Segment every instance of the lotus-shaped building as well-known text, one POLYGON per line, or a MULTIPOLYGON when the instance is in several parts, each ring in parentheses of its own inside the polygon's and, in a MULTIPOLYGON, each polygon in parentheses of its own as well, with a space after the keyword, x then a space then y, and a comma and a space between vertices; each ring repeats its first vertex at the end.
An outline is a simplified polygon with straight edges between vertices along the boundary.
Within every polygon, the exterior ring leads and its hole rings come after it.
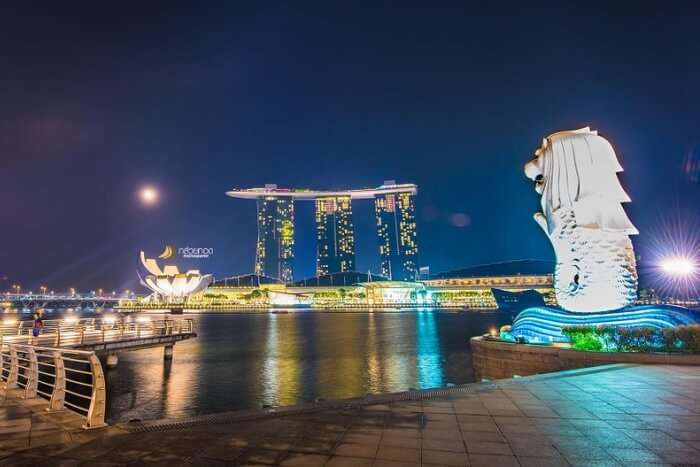
POLYGON ((191 294, 206 289, 213 281, 213 276, 209 274, 207 275, 202 275, 199 270, 189 270, 182 274, 175 265, 166 265, 161 269, 156 260, 145 257, 145 253, 141 250, 140 255, 140 260, 142 265, 148 273, 141 280, 142 284, 169 302, 181 300, 191 294))

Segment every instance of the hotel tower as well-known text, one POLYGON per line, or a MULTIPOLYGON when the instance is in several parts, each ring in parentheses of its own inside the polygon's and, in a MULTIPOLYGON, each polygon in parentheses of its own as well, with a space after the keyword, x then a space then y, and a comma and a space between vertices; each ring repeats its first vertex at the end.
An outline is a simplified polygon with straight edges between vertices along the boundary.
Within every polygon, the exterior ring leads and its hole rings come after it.
POLYGON ((324 191, 281 189, 272 184, 259 188, 230 190, 226 194, 230 197, 256 200, 258 235, 256 249, 255 274, 277 278, 287 283, 293 282, 294 238, 295 231, 294 216, 294 202, 298 200, 314 201, 317 246, 316 265, 316 276, 354 271, 356 267, 355 256, 355 236, 352 211, 352 201, 365 199, 374 200, 381 269, 383 275, 394 280, 412 281, 416 279, 418 254, 415 212, 415 196, 418 188, 412 184, 397 184, 393 181, 386 181, 378 188, 338 191, 324 191))

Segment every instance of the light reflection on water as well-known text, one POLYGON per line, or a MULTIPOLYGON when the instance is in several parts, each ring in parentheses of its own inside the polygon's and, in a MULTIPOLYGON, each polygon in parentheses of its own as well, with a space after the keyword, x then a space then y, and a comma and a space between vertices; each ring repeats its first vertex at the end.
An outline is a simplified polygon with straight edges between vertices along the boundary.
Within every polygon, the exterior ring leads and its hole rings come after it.
POLYGON ((367 394, 444 386, 449 383, 458 384, 473 381, 468 338, 486 332, 489 328, 510 322, 512 316, 501 313, 450 313, 435 311, 406 311, 394 313, 323 313, 307 311, 294 311, 287 314, 258 313, 242 314, 209 313, 189 316, 195 319, 198 337, 176 344, 172 362, 164 362, 162 348, 120 353, 118 368, 107 371, 108 393, 108 417, 113 420, 168 418, 233 410, 296 404, 320 398, 331 399, 355 397, 367 394))

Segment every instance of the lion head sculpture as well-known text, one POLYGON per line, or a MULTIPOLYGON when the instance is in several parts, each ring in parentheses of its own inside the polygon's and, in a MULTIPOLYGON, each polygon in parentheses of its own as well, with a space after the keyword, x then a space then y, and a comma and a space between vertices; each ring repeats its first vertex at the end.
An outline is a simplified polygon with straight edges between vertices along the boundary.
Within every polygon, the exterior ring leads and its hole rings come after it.
POLYGON ((525 165, 525 175, 535 182, 535 189, 541 196, 542 211, 535 214, 535 219, 550 239, 556 255, 554 286, 559 305, 568 311, 583 312, 607 311, 622 308, 633 303, 637 292, 637 275, 633 247, 629 236, 639 234, 623 209, 622 203, 631 201, 618 180, 617 173, 622 171, 612 147, 608 141, 587 127, 582 129, 555 133, 544 139, 541 147, 535 151, 535 158, 525 165))

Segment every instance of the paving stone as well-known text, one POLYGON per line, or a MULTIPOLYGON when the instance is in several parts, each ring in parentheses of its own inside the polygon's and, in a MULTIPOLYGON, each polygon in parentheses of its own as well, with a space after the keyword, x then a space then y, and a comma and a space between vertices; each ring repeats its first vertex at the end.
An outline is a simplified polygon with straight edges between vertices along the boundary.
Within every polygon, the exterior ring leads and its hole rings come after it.
MULTIPOLYGON (((341 441, 344 443, 367 444, 368 445, 373 444, 378 445, 380 440, 382 438, 381 433, 373 434, 348 433, 342 436, 341 441)), ((404 440, 407 438, 401 437, 396 437, 396 439, 404 440)))
POLYGON ((234 461, 238 464, 254 464, 275 465, 280 463, 287 454, 286 452, 277 451, 252 448, 245 451, 234 461))
POLYGON ((570 464, 564 459, 560 457, 525 457, 519 456, 517 459, 522 467, 569 467, 570 464))
POLYGON ((281 463, 282 466, 297 467, 323 467, 330 458, 331 457, 323 455, 306 453, 290 453, 281 463))
POLYGON ((654 453, 668 463, 676 465, 700 465, 700 452, 696 451, 678 450, 670 450, 664 451, 658 450, 654 450, 654 453))
POLYGON ((467 451, 471 454, 507 455, 512 455, 513 453, 509 444, 497 442, 477 441, 472 441, 474 442, 467 441, 467 451))
POLYGON ((465 447, 464 442, 460 439, 456 440, 452 439, 436 439, 424 438, 422 441, 422 449, 437 450, 455 452, 465 452, 465 447))
POLYGON ((245 448, 236 448, 225 445, 216 445, 207 448, 201 452, 199 456, 205 458, 210 458, 222 460, 227 461, 232 461, 238 458, 245 448))
POLYGON ((334 449, 333 454, 337 456, 355 457, 368 458, 375 459, 377 451, 377 446, 373 445, 358 444, 350 443, 342 443, 334 449))
POLYGON ((468 458, 471 466, 474 467, 519 467, 520 465, 516 458, 513 456, 487 455, 479 454, 469 454, 468 458))
POLYGON ((417 448, 421 446, 421 439, 413 438, 394 437, 390 436, 386 436, 381 438, 381 445, 384 446, 398 447, 417 448))
POLYGON ((505 437, 499 432, 477 431, 462 431, 462 439, 468 443, 471 441, 500 442, 506 443, 505 437))
POLYGON ((376 455, 377 459, 389 460, 410 463, 420 463, 420 449, 402 448, 387 446, 380 446, 376 455))
POLYGON ((372 467, 374 460, 366 458, 355 457, 333 456, 327 463, 325 467, 372 467))
POLYGON ((373 463, 373 467, 422 467, 420 463, 409 462, 380 459, 378 459, 373 463))
POLYGON ((421 458, 423 463, 453 466, 463 466, 468 465, 468 459, 466 453, 462 452, 436 451, 438 450, 423 449, 421 453, 421 458))
POLYGON ((644 449, 626 449, 610 448, 606 450, 615 458, 619 461, 625 463, 664 463, 663 459, 658 456, 651 451, 644 449))
POLYGON ((618 467, 622 465, 622 464, 615 460, 611 458, 610 459, 602 460, 578 459, 567 459, 572 467, 618 467))
POLYGON ((455 426, 452 430, 442 429, 426 429, 421 432, 423 439, 438 439, 442 440, 446 439, 453 440, 457 441, 461 439, 461 434, 458 428, 455 426))

